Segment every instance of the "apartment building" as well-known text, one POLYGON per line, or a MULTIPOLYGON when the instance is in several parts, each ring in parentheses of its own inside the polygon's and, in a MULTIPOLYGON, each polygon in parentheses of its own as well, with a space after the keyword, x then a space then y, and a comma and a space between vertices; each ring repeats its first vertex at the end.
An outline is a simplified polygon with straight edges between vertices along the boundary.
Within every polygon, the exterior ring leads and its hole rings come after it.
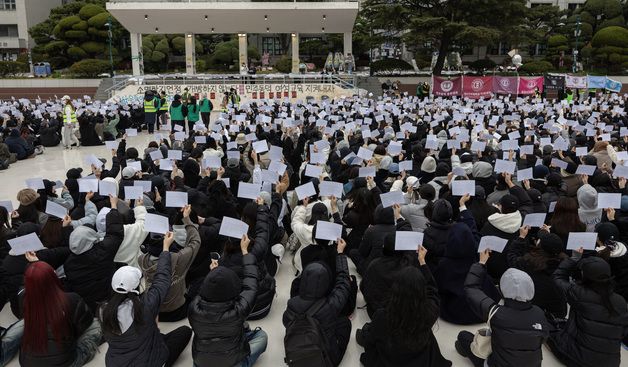
POLYGON ((28 33, 29 28, 43 21, 49 17, 50 10, 67 2, 67 0, 0 0, 0 60, 16 60, 18 55, 22 52, 26 52, 29 48, 33 46, 33 42, 28 33))

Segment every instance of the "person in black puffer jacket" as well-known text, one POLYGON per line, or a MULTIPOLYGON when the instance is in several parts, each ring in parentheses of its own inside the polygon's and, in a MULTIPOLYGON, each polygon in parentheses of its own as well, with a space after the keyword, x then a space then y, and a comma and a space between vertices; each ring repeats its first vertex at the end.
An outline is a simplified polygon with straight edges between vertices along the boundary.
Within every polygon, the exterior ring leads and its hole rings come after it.
POLYGON ((369 265, 373 260, 382 256, 383 250, 384 238, 390 233, 401 230, 408 231, 412 230, 410 223, 405 220, 401 215, 401 210, 398 204, 391 207, 383 208, 380 203, 375 209, 374 216, 374 220, 375 224, 366 229, 358 250, 351 250, 350 256, 360 274, 364 274, 369 265))
POLYGON ((189 313, 189 320, 194 332, 192 353, 195 366, 206 366, 229 367, 242 364, 252 366, 261 354, 265 351, 268 337, 264 331, 258 328, 254 330, 248 330, 243 326, 255 303, 258 283, 258 269, 256 265, 256 256, 248 253, 249 239, 245 235, 240 242, 240 249, 242 256, 242 280, 230 267, 218 266, 218 262, 212 261, 211 270, 200 287, 199 293, 190 304, 189 313))
POLYGON ((384 240, 382 256, 375 259, 368 266, 363 276, 360 288, 367 305, 367 311, 371 319, 376 311, 385 307, 389 299, 391 290, 390 286, 397 272, 406 267, 415 265, 416 260, 403 251, 395 251, 395 233, 388 233, 384 240))
POLYGON ((114 258, 124 237, 122 218, 117 209, 117 198, 110 197, 111 210, 106 217, 106 233, 103 239, 98 232, 86 226, 78 226, 70 235, 70 247, 71 253, 64 265, 66 280, 66 289, 77 293, 81 295, 91 310, 96 310, 98 303, 106 300, 110 295, 111 291, 109 285, 116 268, 114 258))
MULTIPOLYGON (((243 220, 249 224, 249 237, 253 238, 249 252, 255 256, 258 270, 258 281, 257 294, 253 308, 249 315, 249 320, 255 320, 263 318, 270 312, 275 293, 275 279, 268 274, 265 264, 266 255, 269 250, 270 222, 271 218, 268 207, 263 204, 263 199, 259 198, 257 203, 249 203, 243 211, 243 220)), ((227 242, 224 255, 218 263, 233 270, 242 278, 244 276, 243 269, 243 259, 242 254, 238 251, 233 243, 227 242)))
POLYGON ((574 252, 574 259, 570 258, 563 260, 553 275, 554 280, 566 295, 570 308, 568 320, 564 326, 552 333, 548 342, 549 347, 559 360, 569 366, 578 366, 595 367, 599 366, 610 367, 620 366, 620 355, 622 339, 628 334, 628 308, 625 300, 613 291, 611 269, 608 263, 599 257, 589 257, 576 262, 582 253, 581 249, 574 252), (578 283, 572 283, 568 279, 577 271, 582 274, 582 280, 578 283))
POLYGON ((441 257, 445 254, 448 234, 452 225, 451 223, 453 214, 453 210, 449 201, 443 199, 439 199, 434 202, 433 208, 428 226, 424 232, 423 246, 428 250, 426 261, 432 272, 436 269, 441 257))
POLYGON ((45 147, 52 147, 56 146, 60 143, 61 139, 59 133, 59 129, 57 121, 53 120, 49 122, 44 122, 41 126, 39 132, 41 145, 45 147))
POLYGON ((325 299, 324 303, 313 316, 319 322, 321 330, 325 337, 325 350, 332 364, 336 367, 341 363, 349 341, 351 332, 351 322, 348 317, 340 315, 349 297, 350 289, 349 270, 346 256, 343 254, 346 244, 344 240, 340 239, 337 246, 338 255, 336 259, 336 279, 332 279, 332 271, 323 263, 317 262, 308 264, 301 275, 301 282, 298 296, 292 298, 288 301, 287 308, 283 315, 283 324, 287 329, 298 315, 305 313, 320 300, 325 299), (335 281, 333 288, 329 286, 335 281))
POLYGON ((484 320, 490 319, 492 333, 491 340, 492 352, 486 361, 474 355, 469 347, 475 335, 467 331, 460 332, 455 343, 455 347, 459 354, 470 359, 476 367, 484 366, 486 362, 488 366, 515 366, 540 367, 542 362, 542 345, 549 335, 550 326, 542 310, 530 302, 534 295, 534 284, 531 278, 523 271, 511 268, 506 271, 500 280, 500 288, 504 298, 503 306, 498 304, 485 294, 481 288, 487 273, 485 265, 491 251, 487 250, 480 254, 480 262, 472 265, 465 283, 465 289, 471 309, 484 320))

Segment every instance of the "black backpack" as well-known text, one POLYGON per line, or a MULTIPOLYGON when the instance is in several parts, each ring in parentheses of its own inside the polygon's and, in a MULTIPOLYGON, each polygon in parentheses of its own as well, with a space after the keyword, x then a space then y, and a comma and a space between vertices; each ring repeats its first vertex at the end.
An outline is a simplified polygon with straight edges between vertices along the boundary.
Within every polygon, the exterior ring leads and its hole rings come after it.
POLYGON ((324 298, 313 304, 304 314, 295 314, 294 320, 288 325, 284 339, 284 343, 286 356, 284 360, 289 367, 329 367, 333 366, 329 358, 326 348, 325 337, 318 321, 313 317, 321 308, 326 303, 326 299, 324 298))

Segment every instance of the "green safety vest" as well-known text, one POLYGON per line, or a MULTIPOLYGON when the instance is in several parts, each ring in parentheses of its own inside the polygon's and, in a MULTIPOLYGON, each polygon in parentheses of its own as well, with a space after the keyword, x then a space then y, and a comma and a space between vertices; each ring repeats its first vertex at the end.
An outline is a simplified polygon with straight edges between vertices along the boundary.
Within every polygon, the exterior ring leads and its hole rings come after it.
POLYGON ((184 120, 184 117, 182 111, 182 105, 181 103, 178 107, 170 106, 170 117, 172 121, 180 121, 184 120))
POLYGON ((200 104, 200 112, 204 113, 211 112, 212 110, 212 108, 208 99, 203 99, 200 104))
POLYGON ((567 94, 566 98, 568 102, 572 102, 573 100, 573 96, 574 98, 573 94, 567 94))
POLYGON ((149 101, 144 100, 144 112, 147 113, 156 113, 157 111, 157 106, 156 108, 154 104, 155 100, 154 98, 149 101))
POLYGON ((199 114, 200 112, 198 105, 196 105, 188 104, 188 112, 187 117, 189 122, 195 122, 199 120, 200 118, 199 114))
POLYGON ((67 113, 65 113, 65 107, 63 117, 64 124, 70 125, 71 124, 76 124, 78 121, 75 112, 74 108, 71 108, 71 112, 69 121, 67 113))
POLYGON ((165 97, 163 98, 164 102, 165 103, 161 104, 161 99, 160 102, 160 106, 159 110, 162 111, 168 111, 169 105, 169 104, 166 98, 165 97))

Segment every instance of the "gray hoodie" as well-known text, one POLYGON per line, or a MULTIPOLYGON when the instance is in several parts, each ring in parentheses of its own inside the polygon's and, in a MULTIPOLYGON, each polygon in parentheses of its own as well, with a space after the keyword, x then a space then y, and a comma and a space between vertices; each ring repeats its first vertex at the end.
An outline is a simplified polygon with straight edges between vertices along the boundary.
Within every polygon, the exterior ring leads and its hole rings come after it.
POLYGON ((577 198, 579 206, 578 213, 580 219, 586 226, 586 232, 595 232, 595 226, 601 221, 602 213, 602 209, 598 209, 597 196, 597 192, 590 184, 585 184, 578 189, 577 194, 577 198))

